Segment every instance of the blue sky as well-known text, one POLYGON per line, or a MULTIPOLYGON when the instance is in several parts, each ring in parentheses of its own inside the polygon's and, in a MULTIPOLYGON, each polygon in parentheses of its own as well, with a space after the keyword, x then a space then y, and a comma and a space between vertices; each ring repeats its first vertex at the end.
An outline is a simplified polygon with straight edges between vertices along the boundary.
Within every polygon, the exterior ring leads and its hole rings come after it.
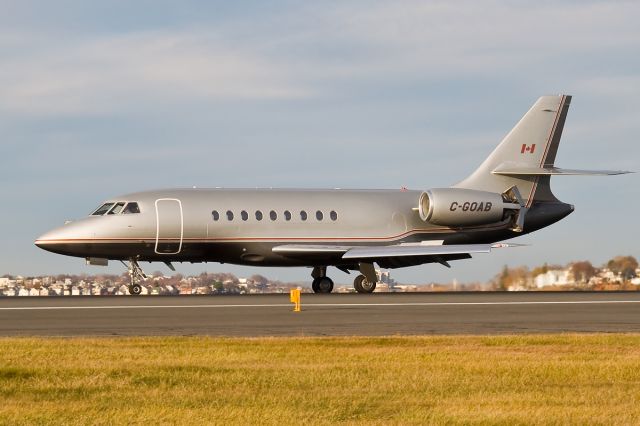
MULTIPOLYGON (((640 170, 640 27, 638 2, 364 2, 154 2, 150 1, 0 2, 0 191, 4 202, 0 214, 0 273, 22 274, 123 272, 119 265, 102 268, 84 266, 83 260, 56 256, 33 247, 33 238, 68 219, 81 217, 110 196, 137 190, 190 186, 261 187, 427 188, 450 185, 462 179, 477 166, 541 94, 574 94, 556 164, 563 167, 640 170)), ((638 255, 640 196, 638 174, 614 177, 569 177, 551 179, 559 199, 576 205, 576 212, 556 225, 517 240, 532 246, 480 255, 449 270, 435 264, 394 271, 401 281, 487 280, 504 265, 559 263, 587 259, 599 264, 618 254, 638 255)), ((266 270, 210 264, 179 268, 181 272, 229 271, 244 275, 258 272, 284 280, 307 279, 307 269, 266 270)), ((332 275, 338 283, 352 280, 337 270, 332 275)))

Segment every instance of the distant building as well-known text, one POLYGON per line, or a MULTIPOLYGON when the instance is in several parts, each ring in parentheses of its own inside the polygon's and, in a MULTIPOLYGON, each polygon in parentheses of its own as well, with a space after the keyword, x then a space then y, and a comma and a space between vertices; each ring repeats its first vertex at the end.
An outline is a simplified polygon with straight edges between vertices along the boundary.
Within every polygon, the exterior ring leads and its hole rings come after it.
POLYGON ((599 277, 602 280, 612 283, 622 283, 623 279, 621 275, 615 273, 609 269, 605 268, 600 271, 599 277))
POLYGON ((551 286, 557 286, 570 285, 575 283, 571 273, 568 269, 566 270, 549 270, 545 273, 539 274, 534 279, 534 283, 537 288, 541 288, 551 286))

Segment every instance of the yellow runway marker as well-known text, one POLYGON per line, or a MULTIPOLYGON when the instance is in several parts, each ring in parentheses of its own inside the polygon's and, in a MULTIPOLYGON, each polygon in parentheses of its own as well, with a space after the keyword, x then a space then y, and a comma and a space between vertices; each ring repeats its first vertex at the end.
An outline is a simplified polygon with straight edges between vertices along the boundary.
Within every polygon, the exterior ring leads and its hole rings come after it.
POLYGON ((295 304, 294 307, 293 311, 296 312, 300 312, 301 310, 301 290, 299 289, 293 289, 291 290, 290 291, 290 302, 295 304))

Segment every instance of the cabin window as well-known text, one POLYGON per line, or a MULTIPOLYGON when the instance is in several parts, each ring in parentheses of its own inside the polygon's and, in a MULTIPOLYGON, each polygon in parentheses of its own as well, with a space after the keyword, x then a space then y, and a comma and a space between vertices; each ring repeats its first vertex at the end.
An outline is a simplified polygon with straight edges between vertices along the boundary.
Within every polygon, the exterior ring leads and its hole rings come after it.
POLYGON ((124 214, 135 214, 140 213, 140 209, 137 202, 131 202, 126 205, 126 206, 122 212, 124 214))
POLYGON ((214 221, 218 221, 220 217, 219 213, 217 213, 219 212, 215 210, 213 211, 212 212, 212 217, 214 221))
POLYGON ((318 210, 316 213, 316 217, 318 221, 322 221, 323 219, 323 215, 322 211, 318 210))
POLYGON ((256 220, 261 221, 263 217, 263 216, 262 212, 258 210, 258 211, 255 212, 255 214, 256 220))
POLYGON ((336 211, 333 211, 333 209, 330 213, 330 217, 332 221, 336 221, 337 219, 337 215, 336 211))
POLYGON ((245 210, 241 211, 241 217, 243 221, 247 221, 248 219, 248 214, 245 210))
POLYGON ((284 211, 284 216, 286 221, 290 221, 292 217, 291 212, 287 210, 284 211))
POLYGON ((270 218, 273 222, 274 221, 277 219, 277 214, 274 210, 270 211, 270 218))
POLYGON ((125 205, 125 203, 123 202, 119 202, 114 205, 114 207, 108 212, 108 216, 109 215, 119 214, 122 210, 125 205))
POLYGON ((105 203, 92 213, 92 215, 101 216, 103 215, 113 207, 114 203, 105 203))
POLYGON ((228 210, 226 213, 226 214, 228 221, 232 221, 234 219, 234 215, 232 211, 228 210))
POLYGON ((302 221, 306 221, 307 219, 307 215, 306 211, 302 210, 304 211, 300 211, 300 217, 302 221))

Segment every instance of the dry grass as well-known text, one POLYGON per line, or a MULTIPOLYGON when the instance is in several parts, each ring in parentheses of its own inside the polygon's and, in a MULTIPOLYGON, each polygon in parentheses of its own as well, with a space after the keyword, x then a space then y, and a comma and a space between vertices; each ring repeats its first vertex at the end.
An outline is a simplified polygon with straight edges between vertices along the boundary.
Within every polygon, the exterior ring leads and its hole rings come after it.
POLYGON ((0 423, 5 424, 230 424, 318 424, 339 422, 349 424, 522 424, 526 423, 621 424, 640 424, 640 335, 555 335, 547 336, 339 338, 269 338, 263 339, 179 338, 46 339, 0 338, 0 423))

